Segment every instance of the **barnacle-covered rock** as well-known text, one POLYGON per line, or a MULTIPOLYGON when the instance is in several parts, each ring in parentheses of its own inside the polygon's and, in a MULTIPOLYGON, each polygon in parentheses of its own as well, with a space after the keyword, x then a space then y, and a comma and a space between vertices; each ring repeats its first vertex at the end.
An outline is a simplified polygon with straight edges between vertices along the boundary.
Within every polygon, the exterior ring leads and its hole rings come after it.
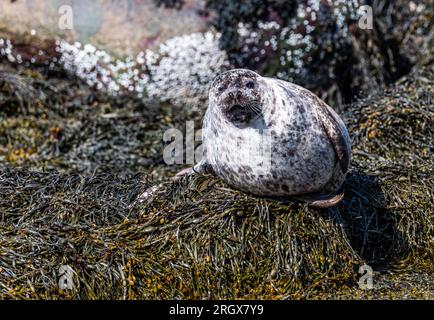
POLYGON ((47 66, 52 70, 63 71, 82 80, 89 86, 112 95, 129 94, 142 98, 163 102, 198 110, 204 110, 207 102, 208 92, 208 87, 216 75, 229 68, 229 64, 226 52, 220 49, 218 43, 220 35, 212 32, 208 31, 204 33, 196 33, 172 38, 160 44, 155 51, 148 50, 141 52, 135 57, 118 58, 90 44, 84 44, 77 42, 72 44, 59 39, 45 50, 31 50, 37 41, 33 39, 25 39, 26 42, 16 45, 9 39, 0 39, 0 62, 2 58, 13 64, 26 66, 47 66))

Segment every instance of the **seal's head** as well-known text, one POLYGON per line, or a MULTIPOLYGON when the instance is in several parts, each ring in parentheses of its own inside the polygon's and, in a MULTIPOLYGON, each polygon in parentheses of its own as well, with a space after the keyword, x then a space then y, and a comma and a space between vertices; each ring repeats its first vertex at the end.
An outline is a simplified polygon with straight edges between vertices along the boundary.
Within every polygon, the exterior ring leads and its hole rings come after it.
POLYGON ((233 69, 219 75, 213 82, 210 89, 210 102, 216 106, 226 118, 230 122, 237 126, 243 126, 259 118, 262 114, 265 103, 265 95, 266 87, 264 79, 259 75, 251 70, 243 69, 233 69))

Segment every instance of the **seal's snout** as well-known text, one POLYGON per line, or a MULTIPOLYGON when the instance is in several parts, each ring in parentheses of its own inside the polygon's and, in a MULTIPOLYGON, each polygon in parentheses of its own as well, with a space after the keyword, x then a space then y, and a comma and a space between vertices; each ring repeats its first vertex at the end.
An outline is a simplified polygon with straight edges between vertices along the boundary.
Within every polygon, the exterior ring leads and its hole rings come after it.
POLYGON ((261 115, 261 109, 260 105, 249 103, 245 101, 239 99, 235 99, 235 100, 227 104, 224 110, 225 116, 226 114, 227 119, 235 124, 246 124, 251 121, 257 118, 261 115))
POLYGON ((234 101, 239 101, 244 99, 244 97, 241 91, 237 90, 231 90, 229 91, 228 91, 225 99, 224 100, 225 103, 228 104, 234 103, 234 101))
POLYGON ((239 104, 235 104, 229 108, 228 113, 234 115, 240 115, 244 113, 245 113, 245 108, 241 105, 239 104))
POLYGON ((234 109, 235 110, 239 110, 243 108, 240 104, 237 104, 233 105, 230 109, 230 110, 234 109))
POLYGON ((231 106, 230 107, 226 113, 229 120, 233 122, 245 122, 249 117, 247 111, 246 113, 246 108, 239 104, 235 104, 231 106))

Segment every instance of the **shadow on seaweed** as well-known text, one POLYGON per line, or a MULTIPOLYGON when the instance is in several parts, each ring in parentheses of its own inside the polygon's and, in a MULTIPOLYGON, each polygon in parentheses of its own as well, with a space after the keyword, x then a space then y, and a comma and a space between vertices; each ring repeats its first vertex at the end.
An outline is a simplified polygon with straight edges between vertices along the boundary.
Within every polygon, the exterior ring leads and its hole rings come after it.
POLYGON ((352 247, 369 265, 375 269, 382 269, 386 268, 404 256, 408 250, 408 246, 405 239, 402 234, 398 229, 397 214, 387 208, 387 201, 381 187, 381 183, 376 176, 368 175, 361 172, 353 171, 347 178, 345 185, 346 193, 345 198, 339 208, 340 215, 343 222, 345 231, 352 247))

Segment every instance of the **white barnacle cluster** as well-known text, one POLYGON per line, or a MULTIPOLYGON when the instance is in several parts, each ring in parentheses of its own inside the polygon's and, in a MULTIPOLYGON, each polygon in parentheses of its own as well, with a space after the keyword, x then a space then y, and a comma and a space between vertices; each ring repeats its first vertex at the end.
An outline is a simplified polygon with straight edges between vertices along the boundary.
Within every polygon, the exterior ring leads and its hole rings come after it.
MULTIPOLYGON (((124 59, 119 59, 102 50, 97 49, 94 45, 76 42, 72 44, 62 40, 56 41, 56 52, 59 53, 59 58, 53 57, 49 66, 55 64, 99 90, 105 90, 111 94, 127 93, 135 94, 139 97, 149 97, 157 100, 170 102, 175 105, 188 105, 192 107, 199 107, 207 98, 209 85, 217 74, 229 67, 228 59, 225 51, 221 50, 218 44, 219 36, 209 31, 205 33, 197 33, 176 37, 161 43, 155 51, 148 50, 141 52, 135 57, 128 57, 124 59)), ((0 39, 0 56, 4 56, 12 63, 21 63, 21 56, 14 51, 11 41, 6 39, 0 39)), ((35 61, 26 61, 27 64, 35 61)))
MULTIPOLYGON (((44 50, 40 49, 36 52, 29 52, 31 51, 24 52, 20 51, 20 46, 14 46, 10 39, 0 38, 0 58, 4 57, 8 62, 15 64, 19 64, 28 67, 32 64, 43 64, 47 66, 52 69, 58 61, 56 57, 52 57, 48 60, 48 52, 44 50)), ((30 35, 32 36, 36 35, 36 31, 31 29, 30 35)))
POLYGON ((123 60, 115 59, 106 52, 101 50, 97 50, 94 46, 88 44, 83 46, 79 43, 69 44, 64 41, 60 42, 58 49, 61 54, 60 61, 66 70, 85 80, 90 85, 95 86, 99 89, 106 89, 112 93, 124 92, 137 93, 138 97, 146 96, 163 101, 167 101, 175 105, 181 105, 190 104, 195 106, 207 98, 208 86, 216 75, 228 66, 228 60, 225 52, 218 48, 218 36, 210 32, 205 32, 176 37, 163 42, 156 51, 147 50, 138 54, 135 58, 128 57, 123 60))
POLYGON ((348 20, 356 20, 360 18, 360 13, 359 9, 360 5, 359 0, 334 0, 333 3, 333 14, 335 18, 336 23, 340 32, 341 36, 348 36, 348 20))
POLYGON ((59 61, 65 70, 76 75, 78 77, 85 81, 89 86, 95 86, 99 89, 107 88, 111 91, 119 91, 119 86, 113 78, 112 80, 110 69, 111 69, 113 60, 109 54, 102 50, 98 50, 93 46, 89 44, 83 45, 78 42, 71 44, 65 41, 58 41, 57 43, 56 51, 60 53, 61 57, 59 61))
POLYGON ((0 38, 0 56, 4 56, 10 62, 16 62, 19 57, 15 57, 15 56, 13 53, 13 46, 10 40, 8 39, 6 39, 0 38))
POLYGON ((145 87, 149 79, 148 75, 143 70, 146 61, 142 57, 143 53, 139 54, 136 59, 129 57, 122 59, 117 59, 103 50, 99 50, 91 44, 82 44, 77 42, 73 44, 63 41, 59 41, 56 50, 60 53, 61 57, 59 61, 61 65, 65 70, 81 79, 91 86, 95 87, 99 90, 105 90, 112 94, 116 94, 126 92, 135 93, 141 98, 145 91, 145 87))
POLYGON ((150 79, 147 88, 147 92, 150 97, 156 97, 170 102, 176 105, 183 104, 199 105, 207 98, 208 88, 211 82, 217 74, 229 67, 229 65, 226 53, 219 48, 218 43, 218 39, 219 35, 215 35, 211 32, 205 33, 195 33, 170 39, 160 45, 158 52, 154 54, 148 53, 147 62, 147 67, 150 79))
POLYGON ((277 22, 273 21, 259 21, 255 28, 250 24, 240 22, 237 27, 237 31, 242 40, 243 45, 240 51, 246 56, 253 54, 254 55, 253 60, 257 62, 266 57, 266 56, 269 51, 273 52, 277 50, 278 44, 278 38, 277 36, 278 32, 281 28, 277 22))
POLYGON ((359 0, 308 0, 299 4, 295 15, 286 26, 281 26, 274 21, 260 22, 254 27, 250 25, 242 23, 238 24, 238 35, 241 37, 243 44, 242 50, 247 53, 253 53, 253 60, 256 61, 263 59, 268 50, 278 53, 278 59, 281 67, 277 73, 277 77, 292 81, 294 75, 301 75, 306 72, 305 68, 306 62, 312 62, 312 53, 320 48, 320 45, 328 45, 325 43, 320 43, 323 28, 320 16, 327 12, 336 25, 338 31, 333 33, 333 40, 326 37, 326 41, 337 41, 348 37, 348 24, 350 20, 356 20, 358 17, 359 0))
POLYGON ((284 43, 279 59, 282 67, 290 63, 289 72, 297 74, 301 72, 301 71, 304 66, 304 57, 310 53, 314 47, 312 37, 309 33, 304 34, 293 32, 288 27, 282 29, 282 31, 279 36, 280 41, 284 43))
POLYGON ((328 0, 324 1, 316 0, 307 0, 305 4, 301 4, 297 9, 297 14, 292 20, 289 27, 283 28, 280 35, 282 46, 280 60, 281 66, 290 65, 287 71, 280 72, 279 77, 291 79, 291 74, 302 74, 304 71, 305 63, 312 61, 311 54, 322 46, 332 46, 332 41, 336 44, 342 39, 347 39, 348 35, 348 21, 351 19, 356 19, 357 9, 359 5, 358 0, 328 0), (321 6, 325 6, 325 11, 329 10, 330 18, 335 22, 337 29, 333 31, 333 39, 327 37, 324 43, 321 34, 322 27, 319 18, 321 11, 321 6))

